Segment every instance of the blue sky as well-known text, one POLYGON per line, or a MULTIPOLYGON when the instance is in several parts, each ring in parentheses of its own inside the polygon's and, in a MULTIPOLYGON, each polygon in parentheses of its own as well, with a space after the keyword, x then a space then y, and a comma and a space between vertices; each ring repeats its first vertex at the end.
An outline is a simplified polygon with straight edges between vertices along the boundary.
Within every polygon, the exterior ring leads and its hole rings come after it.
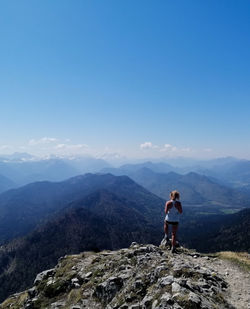
POLYGON ((0 152, 25 151, 43 155, 51 153, 62 154, 120 155, 130 157, 161 157, 178 156, 201 157, 234 156, 250 159, 249 127, 250 105, 250 1, 213 1, 170 1, 128 0, 124 1, 70 0, 11 1, 3 0, 0 4, 0 34, 1 38, 0 61, 0 96, 1 110, 0 133, 0 152))

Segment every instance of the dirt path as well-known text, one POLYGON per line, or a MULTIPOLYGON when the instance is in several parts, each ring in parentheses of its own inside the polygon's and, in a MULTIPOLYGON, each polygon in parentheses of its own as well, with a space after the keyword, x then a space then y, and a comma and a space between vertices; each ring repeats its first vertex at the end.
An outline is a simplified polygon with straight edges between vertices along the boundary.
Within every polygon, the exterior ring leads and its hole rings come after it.
POLYGON ((250 309, 250 272, 244 271, 238 266, 234 263, 227 260, 223 260, 218 258, 211 258, 207 259, 201 258, 197 258, 196 260, 201 266, 208 267, 212 269, 223 277, 228 284, 228 287, 226 293, 228 302, 236 308, 239 309, 250 309))
POLYGON ((238 309, 250 309, 250 273, 242 270, 239 266, 229 261, 225 260, 216 259, 213 264, 217 272, 223 275, 228 284, 229 284, 227 293, 228 295, 228 301, 234 306, 238 309))

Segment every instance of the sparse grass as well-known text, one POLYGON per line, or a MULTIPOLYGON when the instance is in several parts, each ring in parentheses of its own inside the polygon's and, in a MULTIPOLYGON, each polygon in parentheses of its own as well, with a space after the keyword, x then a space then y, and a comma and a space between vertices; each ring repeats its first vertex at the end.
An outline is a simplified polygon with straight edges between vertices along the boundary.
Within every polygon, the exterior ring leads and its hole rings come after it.
POLYGON ((28 296, 29 295, 25 292, 24 292, 15 297, 10 297, 3 302, 0 306, 0 308, 6 309, 9 308, 14 309, 18 309, 22 308, 23 305, 28 296))
POLYGON ((225 251, 217 253, 215 255, 222 259, 230 260, 231 261, 236 264, 241 268, 246 271, 250 271, 250 254, 249 254, 245 252, 238 252, 225 251))
POLYGON ((67 297, 67 301, 66 303, 68 306, 77 304, 77 303, 81 301, 82 297, 82 291, 79 287, 79 289, 75 289, 71 290, 67 297))
POLYGON ((55 277, 57 278, 61 277, 65 277, 66 272, 67 273, 71 274, 68 276, 72 275, 71 272, 72 267, 76 265, 76 258, 73 259, 72 256, 68 256, 67 258, 63 259, 61 263, 61 267, 56 270, 56 272, 55 277))

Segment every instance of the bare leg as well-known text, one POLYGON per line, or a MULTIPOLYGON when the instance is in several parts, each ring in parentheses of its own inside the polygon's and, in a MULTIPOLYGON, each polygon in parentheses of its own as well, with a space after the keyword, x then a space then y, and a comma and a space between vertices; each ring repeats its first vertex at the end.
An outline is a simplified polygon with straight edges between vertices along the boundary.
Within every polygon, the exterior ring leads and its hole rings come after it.
POLYGON ((174 249, 176 246, 176 236, 178 228, 178 225, 172 225, 172 245, 174 249))
POLYGON ((164 222, 164 229, 165 235, 167 235, 168 238, 168 224, 165 220, 164 222))

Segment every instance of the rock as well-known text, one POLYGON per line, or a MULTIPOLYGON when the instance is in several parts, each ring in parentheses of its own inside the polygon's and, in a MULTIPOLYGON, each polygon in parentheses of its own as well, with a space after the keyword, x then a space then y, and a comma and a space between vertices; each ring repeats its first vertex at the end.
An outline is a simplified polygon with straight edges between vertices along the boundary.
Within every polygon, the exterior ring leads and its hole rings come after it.
POLYGON ((152 305, 152 309, 156 309, 156 308, 158 304, 158 300, 155 300, 152 305))
POLYGON ((79 280, 78 278, 73 278, 72 280, 71 278, 71 283, 74 288, 79 288, 80 287, 79 280))
POLYGON ((94 295, 101 300, 110 301, 111 301, 118 291, 122 288, 123 284, 123 282, 122 278, 118 277, 110 277, 109 279, 102 283, 97 286, 95 290, 94 295))
POLYGON ((63 308, 65 306, 65 302, 63 301, 58 301, 51 304, 51 309, 63 308))
POLYGON ((174 279, 174 277, 170 275, 169 276, 161 278, 159 281, 159 285, 160 287, 164 287, 168 285, 171 285, 173 283, 174 279))
POLYGON ((152 307, 153 297, 149 296, 145 296, 142 301, 141 303, 142 307, 142 309, 151 309, 152 307))
POLYGON ((177 293, 181 291, 181 287, 178 283, 174 282, 172 284, 172 293, 177 293))
POLYGON ((54 281, 52 277, 49 277, 47 282, 46 285, 48 286, 54 283, 55 281, 55 279, 54 281))
POLYGON ((136 242, 132 242, 130 246, 130 248, 133 247, 131 248, 136 247, 140 245, 136 242))
POLYGON ((34 281, 35 286, 36 285, 39 284, 42 280, 46 279, 50 276, 54 275, 55 271, 54 267, 53 269, 50 269, 42 272, 37 275, 34 281))
POLYGON ((36 296, 37 292, 37 291, 36 287, 33 287, 28 290, 28 294, 30 298, 34 298, 36 296))
POLYGON ((177 283, 182 287, 186 287, 187 279, 180 278, 176 278, 178 279, 175 279, 176 284, 177 283))
POLYGON ((161 304, 168 304, 172 305, 174 302, 170 293, 167 292, 163 294, 161 298, 161 304))
POLYGON ((200 297, 196 294, 192 292, 190 292, 188 296, 188 300, 191 304, 193 309, 194 308, 195 309, 195 308, 199 308, 199 306, 201 302, 201 301, 200 297))
POLYGON ((141 289, 143 286, 142 280, 136 280, 134 285, 135 289, 141 289))
POLYGON ((141 309, 141 307, 139 303, 135 304, 134 304, 130 306, 129 305, 129 309, 141 309))

